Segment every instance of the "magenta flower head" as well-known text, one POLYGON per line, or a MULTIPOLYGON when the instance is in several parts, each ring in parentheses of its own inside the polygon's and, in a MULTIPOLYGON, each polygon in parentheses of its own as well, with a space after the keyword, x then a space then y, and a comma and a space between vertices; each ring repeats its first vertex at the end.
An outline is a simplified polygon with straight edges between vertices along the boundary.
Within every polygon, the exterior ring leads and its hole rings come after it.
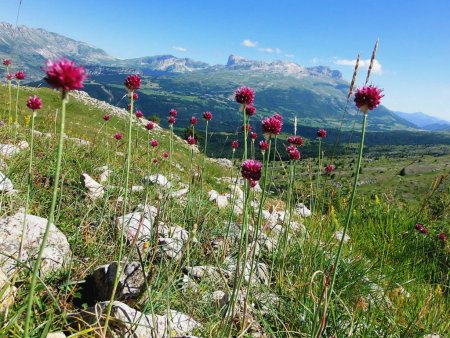
POLYGON ((385 96, 382 93, 383 90, 371 85, 356 89, 354 101, 356 105, 363 113, 367 113, 368 110, 372 110, 376 108, 380 104, 381 98, 385 96))
POLYGON ((300 158, 300 153, 296 146, 292 145, 291 145, 287 147, 287 149, 290 160, 299 160, 300 158))
POLYGON ((244 124, 241 129, 243 130, 241 131, 245 131, 245 128, 249 133, 252 129, 252 128, 250 124, 244 124))
POLYGON ((137 93, 135 92, 133 92, 132 95, 133 101, 139 100, 138 99, 139 97, 137 93))
POLYGON ((322 129, 319 129, 316 134, 317 137, 321 139, 326 138, 327 134, 326 130, 322 129))
POLYGON ((241 173, 244 178, 250 180, 258 181, 259 180, 261 176, 262 164, 260 161, 250 159, 243 162, 241 166, 241 173))
POLYGON ((187 141, 188 144, 191 145, 195 145, 197 143, 195 137, 191 136, 188 136, 187 141))
POLYGON ((328 164, 325 168, 325 170, 327 174, 331 174, 335 169, 335 166, 331 164, 328 164))
POLYGON ((239 141, 236 140, 232 141, 231 146, 234 152, 238 147, 238 142, 239 141))
POLYGON ((418 223, 415 225, 416 231, 417 229, 420 233, 424 234, 428 234, 429 231, 428 230, 423 224, 418 223))
POLYGON ((167 152, 165 152, 162 154, 163 158, 168 158, 169 157, 169 153, 167 152))
POLYGON ((105 114, 103 117, 103 120, 106 122, 110 120, 110 115, 109 114, 105 114))
POLYGON ((252 188, 254 188, 258 183, 258 182, 251 179, 249 181, 251 189, 252 188))
POLYGON ((176 120, 174 116, 169 116, 168 121, 169 124, 172 125, 174 124, 176 120))
POLYGON ((440 240, 444 242, 446 242, 448 238, 446 234, 442 232, 438 234, 437 237, 440 240))
POLYGON ((125 87, 130 91, 139 90, 141 85, 141 80, 140 76, 136 74, 131 74, 133 75, 128 75, 124 82, 125 87))
POLYGON ((177 117, 177 113, 178 114, 176 110, 177 109, 172 109, 169 111, 169 115, 173 117, 177 117))
POLYGON ((158 164, 158 159, 157 158, 153 158, 152 161, 153 164, 156 165, 158 164))
POLYGON ((150 130, 154 129, 154 123, 152 122, 148 122, 145 127, 146 129, 150 131, 150 130))
POLYGON ((11 60, 9 59, 3 59, 3 65, 7 67, 11 65, 11 60))
POLYGON ((38 110, 42 108, 42 101, 39 97, 35 95, 36 96, 30 96, 27 101, 27 107, 32 110, 38 110))
POLYGON ((235 91, 235 101, 241 104, 249 105, 253 104, 254 100, 254 90, 248 87, 242 87, 235 91))
POLYGON ((190 118, 190 124, 193 125, 197 125, 198 121, 197 117, 193 116, 190 118))
POLYGON ((247 116, 251 116, 255 115, 256 111, 256 108, 252 105, 250 105, 246 107, 246 114, 247 116))
POLYGON ((302 137, 298 136, 289 136, 287 140, 291 145, 300 146, 304 144, 302 137))
POLYGON ((120 140, 124 137, 123 136, 122 134, 118 132, 118 134, 117 132, 114 136, 116 140, 120 140))
POLYGON ((278 113, 276 113, 272 116, 275 118, 282 122, 283 122, 283 117, 278 113))
POLYGON ((262 153, 262 154, 266 153, 264 152, 269 149, 269 143, 267 141, 263 140, 261 142, 260 140, 259 146, 262 153))
POLYGON ((143 117, 143 114, 139 109, 135 114, 138 119, 143 117))
POLYGON ((23 71, 20 71, 16 72, 15 76, 16 80, 24 80, 25 78, 25 73, 23 71))
POLYGON ((6 77, 7 80, 9 81, 13 79, 13 75, 12 74, 8 74, 6 77))
POLYGON ((127 107, 128 112, 131 108, 131 104, 128 104, 127 107))
POLYGON ((213 114, 210 112, 208 111, 203 113, 203 117, 206 121, 210 121, 213 117, 213 114))
POLYGON ((255 132, 250 132, 250 136, 253 142, 257 137, 257 133, 255 132))
POLYGON ((158 146, 158 141, 154 139, 153 138, 150 142, 150 145, 154 148, 158 146))
POLYGON ((268 138, 271 136, 275 136, 279 134, 281 131, 283 125, 282 120, 279 119, 278 116, 274 115, 273 116, 265 118, 262 121, 262 126, 263 134, 268 138))
POLYGON ((86 72, 84 68, 80 66, 76 66, 75 62, 67 59, 59 59, 61 60, 52 61, 50 60, 46 62, 46 69, 44 69, 47 75, 44 79, 51 87, 65 91, 74 90, 83 88, 83 81, 87 78, 86 72))

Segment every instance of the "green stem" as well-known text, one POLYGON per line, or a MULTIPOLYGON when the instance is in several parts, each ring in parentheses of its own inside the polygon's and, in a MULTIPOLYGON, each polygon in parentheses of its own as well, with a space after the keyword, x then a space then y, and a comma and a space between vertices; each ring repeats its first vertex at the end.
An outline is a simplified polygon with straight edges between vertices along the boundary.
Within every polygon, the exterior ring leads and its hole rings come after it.
POLYGON ((60 131, 57 154, 56 172, 55 173, 51 206, 47 224, 40 246, 38 255, 33 268, 32 277, 30 285, 29 296, 28 300, 24 331, 24 338, 28 338, 32 313, 32 309, 37 278, 42 260, 43 252, 47 243, 50 227, 54 220, 55 209, 58 193, 59 179, 61 168, 64 140, 65 115, 66 111, 66 106, 68 99, 68 92, 62 90, 62 102, 60 122, 60 131))
POLYGON ((367 113, 364 113, 362 128, 362 134, 360 143, 359 154, 357 163, 353 188, 346 218, 346 222, 344 227, 337 254, 335 260, 334 264, 334 268, 331 279, 330 287, 328 293, 329 294, 328 299, 332 300, 331 299, 332 294, 335 281, 337 273, 345 237, 350 223, 353 209, 354 201, 356 194, 360 168, 362 160, 363 151, 365 135, 366 126, 367 118, 367 113))
POLYGON ((18 104, 19 100, 20 84, 20 80, 18 80, 17 83, 16 104, 15 102, 15 119, 14 123, 17 124, 14 129, 14 142, 16 139, 17 135, 18 119, 18 104))
POLYGON ((246 110, 246 106, 244 103, 242 106, 243 115, 244 131, 244 160, 247 160, 248 156, 247 143, 247 137, 248 133, 247 128, 247 119, 246 110))
POLYGON ((323 139, 319 138, 318 155, 318 168, 316 182, 316 183, 315 204, 315 210, 316 212, 319 208, 319 194, 320 184, 321 164, 322 155, 321 152, 321 146, 322 140, 323 139))

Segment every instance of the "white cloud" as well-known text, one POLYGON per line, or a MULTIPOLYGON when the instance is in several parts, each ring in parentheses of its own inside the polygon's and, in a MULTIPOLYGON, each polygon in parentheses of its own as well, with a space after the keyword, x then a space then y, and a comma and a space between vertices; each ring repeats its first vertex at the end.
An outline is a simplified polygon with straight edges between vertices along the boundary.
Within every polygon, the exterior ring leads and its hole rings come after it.
POLYGON ((187 48, 175 46, 172 46, 172 49, 182 52, 186 52, 187 50, 187 48))
MULTIPOLYGON (((346 66, 352 66, 354 67, 356 63, 356 59, 351 60, 347 59, 339 59, 335 61, 335 64, 346 66)), ((382 66, 380 62, 379 61, 375 59, 373 64, 372 71, 375 74, 382 74, 383 72, 382 66)), ((367 60, 360 60, 359 67, 362 68, 368 68, 370 64, 370 59, 365 59, 367 60)))
POLYGON ((293 54, 285 54, 285 57, 292 58, 296 56, 293 54))
POLYGON ((269 53, 274 53, 279 54, 281 53, 281 49, 277 48, 258 48, 259 51, 269 53))
POLYGON ((251 39, 246 39, 241 42, 241 46, 242 45, 246 47, 256 47, 258 44, 258 42, 250 40, 251 39))
POLYGON ((313 57, 313 59, 311 60, 313 64, 318 64, 319 62, 319 58, 317 57, 313 57))

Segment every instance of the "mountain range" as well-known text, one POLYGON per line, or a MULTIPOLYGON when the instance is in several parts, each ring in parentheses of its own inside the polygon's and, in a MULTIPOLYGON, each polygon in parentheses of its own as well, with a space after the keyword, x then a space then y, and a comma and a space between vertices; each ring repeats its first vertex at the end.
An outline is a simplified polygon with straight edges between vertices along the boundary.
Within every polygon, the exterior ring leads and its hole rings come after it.
MULTIPOLYGON (((177 109, 179 113, 178 125, 186 124, 192 115, 199 115, 204 111, 211 110, 217 120, 212 128, 218 131, 232 131, 240 128, 241 116, 233 99, 234 90, 242 85, 253 87, 256 93, 255 105, 261 117, 277 111, 284 116, 287 127, 293 129, 294 117, 297 117, 300 125, 315 127, 338 128, 342 125, 343 130, 351 130, 361 117, 351 103, 347 105, 348 82, 344 80, 340 72, 324 66, 304 67, 293 62, 281 61, 266 62, 249 60, 232 54, 224 65, 212 65, 187 58, 180 58, 170 55, 161 55, 122 60, 109 55, 103 50, 83 42, 41 29, 30 28, 25 26, 16 27, 8 23, 0 22, 0 58, 12 58, 15 68, 25 70, 31 85, 46 85, 42 81, 42 67, 47 59, 65 56, 86 66, 90 76, 84 88, 91 96, 122 107, 127 106, 123 98, 125 92, 122 85, 124 76, 131 73, 138 73, 144 78, 137 106, 147 115, 156 115, 164 119, 171 108, 177 109)), ((419 125, 417 121, 404 113, 394 112, 381 105, 370 116, 368 128, 373 131, 430 129, 432 126, 419 125)), ((438 130, 443 121, 432 121, 438 130)))

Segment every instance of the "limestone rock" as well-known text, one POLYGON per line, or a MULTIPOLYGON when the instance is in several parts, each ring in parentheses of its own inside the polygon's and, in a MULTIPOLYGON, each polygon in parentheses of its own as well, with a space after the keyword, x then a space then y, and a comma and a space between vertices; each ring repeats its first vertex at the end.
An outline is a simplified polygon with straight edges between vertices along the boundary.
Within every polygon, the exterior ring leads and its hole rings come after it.
POLYGON ((188 188, 185 188, 178 190, 170 193, 170 197, 174 198, 178 198, 183 196, 189 192, 189 189, 188 188))
POLYGON ((151 175, 144 177, 142 181, 143 181, 144 184, 156 184, 161 187, 164 188, 170 188, 171 186, 171 184, 166 177, 160 174, 154 174, 156 175, 151 175))
POLYGON ((1 171, 0 174, 0 192, 9 192, 13 190, 14 190, 13 184, 11 180, 5 176, 1 171))
POLYGON ((62 332, 55 332, 53 333, 49 333, 46 338, 66 338, 66 335, 62 332))
POLYGON ((86 173, 82 173, 84 174, 81 174, 80 179, 82 183, 85 187, 88 190, 87 195, 91 200, 96 200, 103 197, 105 192, 104 189, 103 185, 102 185, 96 181, 86 173))
POLYGON ((161 236, 158 240, 158 248, 160 252, 160 255, 167 257, 165 258, 173 259, 177 260, 181 258, 184 245, 186 244, 189 238, 188 232, 184 229, 175 225, 174 227, 162 227, 160 234, 161 236))
POLYGON ((223 167, 228 168, 232 168, 233 166, 233 164, 231 160, 224 158, 208 158, 208 160, 217 164, 223 167))
POLYGON ((311 211, 302 203, 298 203, 295 207, 295 208, 294 212, 300 215, 304 218, 312 216, 311 215, 311 211))
POLYGON ((19 153, 21 149, 17 146, 10 144, 0 144, 0 156, 6 158, 8 158, 19 153))
POLYGON ((125 215, 117 217, 115 222, 117 230, 120 232, 122 231, 122 227, 124 227, 124 235, 126 239, 130 242, 136 241, 137 245, 141 245, 145 242, 149 241, 152 235, 154 219, 153 213, 136 211, 125 215))
MULTIPOLYGON (((341 241, 343 236, 343 232, 341 231, 336 231, 334 234, 335 238, 339 241, 341 241)), ((344 238, 343 242, 346 243, 350 240, 350 236, 349 236, 346 234, 344 238)))
POLYGON ((8 278, 0 268, 0 314, 6 311, 10 306, 14 304, 14 300, 15 296, 17 290, 16 287, 12 286, 9 281, 8 278))

